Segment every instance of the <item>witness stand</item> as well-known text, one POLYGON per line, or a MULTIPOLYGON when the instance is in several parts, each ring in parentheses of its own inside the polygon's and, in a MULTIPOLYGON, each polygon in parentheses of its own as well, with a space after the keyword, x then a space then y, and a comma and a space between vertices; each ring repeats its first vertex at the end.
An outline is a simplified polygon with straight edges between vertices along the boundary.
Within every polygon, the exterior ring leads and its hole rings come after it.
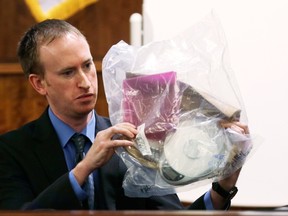
POLYGON ((43 210, 38 210, 36 211, 0 211, 0 216, 284 216, 288 216, 288 212, 282 211, 240 211, 236 210, 228 211, 159 211, 161 210, 155 211, 65 211, 43 210))

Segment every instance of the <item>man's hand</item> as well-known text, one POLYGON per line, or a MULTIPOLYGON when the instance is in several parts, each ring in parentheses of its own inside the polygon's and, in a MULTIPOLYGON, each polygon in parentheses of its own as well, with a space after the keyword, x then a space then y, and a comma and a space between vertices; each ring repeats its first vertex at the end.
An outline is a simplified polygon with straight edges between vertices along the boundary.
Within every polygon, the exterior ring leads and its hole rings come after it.
POLYGON ((73 173, 79 184, 82 185, 91 172, 98 168, 102 166, 111 158, 115 151, 115 148, 120 147, 128 146, 132 146, 133 142, 129 140, 123 139, 112 139, 116 135, 120 135, 125 136, 131 139, 135 137, 137 133, 137 130, 135 126, 129 123, 119 123, 105 130, 98 132, 93 144, 87 153, 84 159, 79 163, 76 166, 73 170, 73 173))
MULTIPOLYGON (((219 184, 224 190, 229 191, 235 186, 239 176, 241 169, 241 168, 237 170, 233 173, 233 174, 224 179, 223 179, 218 182, 219 184)), ((225 128, 229 128, 233 130, 238 133, 243 134, 249 134, 249 130, 248 126, 238 122, 221 121, 220 124, 221 127, 225 128)), ((213 205, 215 209, 223 209, 227 204, 227 200, 226 200, 216 192, 213 190, 211 190, 211 197, 213 205)))

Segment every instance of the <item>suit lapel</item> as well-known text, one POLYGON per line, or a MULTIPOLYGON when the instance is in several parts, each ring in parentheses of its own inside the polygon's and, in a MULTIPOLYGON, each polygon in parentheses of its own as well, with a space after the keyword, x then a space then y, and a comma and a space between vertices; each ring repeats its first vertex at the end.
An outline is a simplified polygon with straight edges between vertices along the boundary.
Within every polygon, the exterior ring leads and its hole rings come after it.
MULTIPOLYGON (((109 160, 109 162, 98 170, 98 181, 99 179, 98 188, 97 199, 96 203, 95 203, 98 209, 103 209, 116 210, 116 200, 115 202, 116 194, 116 190, 115 183, 114 181, 118 179, 115 176, 111 177, 111 165, 113 168, 113 172, 117 174, 117 163, 115 163, 115 160, 109 160)), ((96 123, 95 138, 99 131, 104 130, 111 126, 111 124, 108 118, 104 118, 96 114, 96 123)))
POLYGON ((56 133, 48 116, 48 112, 47 109, 37 121, 36 124, 35 132, 33 135, 35 141, 34 146, 34 151, 39 161, 43 168, 46 172, 49 181, 53 182, 57 179, 64 174, 68 172, 68 169, 66 163, 64 154, 56 133))

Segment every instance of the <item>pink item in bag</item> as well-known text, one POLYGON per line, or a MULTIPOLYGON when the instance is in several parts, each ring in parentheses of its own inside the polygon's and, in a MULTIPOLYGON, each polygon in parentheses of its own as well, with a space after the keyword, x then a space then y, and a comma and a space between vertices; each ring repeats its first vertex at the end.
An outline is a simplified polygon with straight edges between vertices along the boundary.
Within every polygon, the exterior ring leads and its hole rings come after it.
POLYGON ((168 132, 175 127, 177 118, 176 113, 178 110, 179 102, 176 96, 175 88, 176 86, 176 72, 172 72, 150 75, 142 75, 125 79, 123 82, 123 91, 124 95, 122 103, 124 114, 123 119, 125 122, 129 122, 137 126, 145 124, 145 134, 148 139, 157 140, 164 140, 168 132))

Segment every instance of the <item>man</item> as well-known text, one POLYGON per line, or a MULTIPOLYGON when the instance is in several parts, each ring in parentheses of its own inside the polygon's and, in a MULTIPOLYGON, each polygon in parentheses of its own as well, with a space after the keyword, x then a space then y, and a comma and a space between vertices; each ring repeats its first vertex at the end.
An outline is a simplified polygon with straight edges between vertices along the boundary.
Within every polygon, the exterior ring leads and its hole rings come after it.
MULTIPOLYGON (((17 130, 9 132, 0 136, 0 209, 106 209, 110 210, 131 209, 184 209, 176 194, 158 197, 140 198, 125 197, 122 184, 126 168, 124 164, 114 151, 116 147, 133 145, 132 141, 113 138, 120 134, 132 139, 137 133, 135 126, 129 123, 122 123, 112 126, 109 120, 96 114, 94 110, 97 99, 98 90, 96 69, 91 55, 89 46, 84 36, 74 27, 65 21, 52 19, 37 24, 27 31, 19 43, 18 56, 24 72, 33 88, 40 94, 46 97, 49 105, 40 118, 23 126, 17 130), (86 135, 85 157, 77 164, 74 160, 76 149, 70 138, 76 133, 86 135), (93 205, 84 205, 89 197, 86 187, 89 176, 93 176, 93 205)), ((229 207, 230 198, 226 196, 230 189, 234 189, 240 170, 229 177, 219 182, 214 189, 206 193, 191 205, 189 209, 225 209, 229 207)), ((247 127, 237 122, 225 122, 222 127, 234 127, 241 133, 248 133, 247 127)))

